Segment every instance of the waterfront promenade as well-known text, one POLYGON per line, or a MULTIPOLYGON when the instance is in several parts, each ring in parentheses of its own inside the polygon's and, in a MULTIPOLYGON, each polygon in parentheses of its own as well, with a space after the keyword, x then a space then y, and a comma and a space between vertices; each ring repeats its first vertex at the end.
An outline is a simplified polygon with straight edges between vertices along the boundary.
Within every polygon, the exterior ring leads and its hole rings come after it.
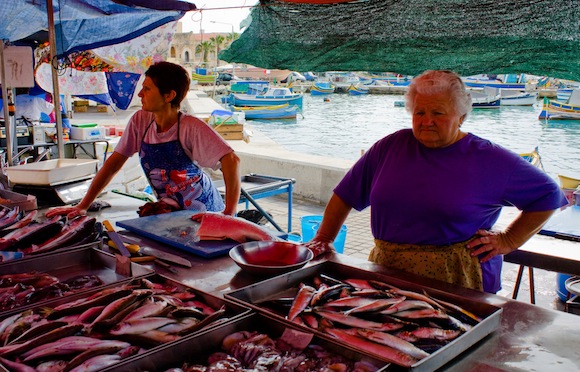
MULTIPOLYGON (((366 259, 373 245, 373 239, 370 229, 370 213, 368 209, 361 212, 352 211, 345 223, 348 229, 344 254, 360 258, 366 259)), ((240 140, 229 142, 236 151, 246 154, 262 154, 267 153, 270 158, 278 158, 277 165, 283 175, 294 178, 300 176, 292 172, 299 172, 294 164, 284 162, 289 153, 284 150, 250 126, 247 127, 254 133, 248 143, 240 140)), ((556 285, 556 273, 542 270, 535 269, 536 304, 546 308, 563 310, 563 303, 557 298, 556 285)), ((305 198, 295 194, 293 199, 292 218, 292 231, 300 233, 300 217, 310 215, 323 215, 325 203, 309 198, 305 198)), ((113 114, 91 112, 75 114, 71 123, 94 123, 119 126, 125 126, 134 109, 113 114)), ((282 228, 286 228, 286 222, 288 218, 288 205, 286 196, 276 196, 268 198, 264 198, 257 201, 260 206, 272 215, 274 219, 282 228)), ((505 263, 502 277, 503 281, 503 290, 498 294, 511 298, 517 274, 518 266, 510 263, 505 263)), ((526 302, 530 301, 527 269, 517 299, 526 302)), ((512 209, 507 208, 498 222, 498 227, 507 224, 516 212, 512 209)), ((319 158, 323 161, 318 167, 328 167, 328 159, 300 154, 293 154, 302 159, 308 158, 310 162, 316 163, 319 158)), ((244 168, 252 171, 251 164, 245 164, 244 168)), ((348 162, 333 160, 346 166, 348 162)), ((244 209, 244 205, 240 204, 238 210, 244 209)), ((300 179, 295 186, 299 187, 300 179)), ((102 198, 107 199, 106 193, 102 198)), ((332 190, 330 186, 328 193, 332 190)))

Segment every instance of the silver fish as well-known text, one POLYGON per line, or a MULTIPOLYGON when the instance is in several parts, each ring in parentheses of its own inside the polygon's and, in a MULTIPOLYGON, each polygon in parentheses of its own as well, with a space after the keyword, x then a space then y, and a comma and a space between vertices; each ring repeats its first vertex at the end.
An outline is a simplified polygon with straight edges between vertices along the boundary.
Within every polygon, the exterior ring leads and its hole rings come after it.
POLYGON ((404 301, 405 297, 401 296, 399 297, 395 297, 387 299, 376 299, 370 303, 363 305, 358 306, 344 312, 346 316, 347 315, 352 313, 371 312, 377 312, 386 309, 386 308, 404 301))
POLYGON ((421 319, 426 318, 445 319, 449 318, 447 314, 440 310, 432 309, 420 309, 416 310, 412 310, 402 311, 392 314, 392 316, 397 317, 408 319, 421 319))
POLYGON ((402 323, 381 323, 370 321, 352 316, 345 315, 342 313, 334 312, 323 310, 319 310, 315 312, 324 318, 334 322, 358 328, 363 328, 376 330, 383 331, 391 331, 400 329, 405 325, 402 323))
POLYGON ((379 312, 382 314, 392 314, 401 311, 411 310, 426 309, 434 309, 431 305, 426 302, 419 300, 405 300, 379 312))
POLYGON ((144 333, 148 331, 157 329, 171 323, 175 323, 178 322, 174 319, 163 317, 147 317, 149 318, 134 319, 120 323, 108 332, 113 335, 134 334, 139 334, 144 333))

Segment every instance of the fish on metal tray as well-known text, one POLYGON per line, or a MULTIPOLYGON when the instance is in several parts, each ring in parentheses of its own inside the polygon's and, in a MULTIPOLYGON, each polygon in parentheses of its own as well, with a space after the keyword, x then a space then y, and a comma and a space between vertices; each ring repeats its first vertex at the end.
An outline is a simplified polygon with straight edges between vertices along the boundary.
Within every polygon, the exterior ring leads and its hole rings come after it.
POLYGON ((46 240, 47 237, 51 237, 60 232, 64 225, 64 219, 60 216, 56 216, 52 218, 38 223, 32 223, 20 229, 14 231, 0 238, 0 250, 14 249, 28 246, 32 244, 38 243, 42 240, 46 240))
POLYGON ((303 285, 299 290, 297 294, 293 303, 292 304, 287 316, 288 320, 292 321, 303 311, 310 305, 311 300, 316 292, 316 289, 311 286, 307 285, 303 285))
POLYGON ((211 212, 205 212, 192 215, 191 220, 201 223, 200 224, 196 234, 200 240, 222 240, 228 238, 236 241, 240 243, 251 241, 275 241, 280 239, 259 225, 241 218, 228 216, 221 213, 211 212))
POLYGON ((362 329, 358 329, 357 332, 359 335, 371 341, 379 343, 393 348, 420 360, 424 358, 429 356, 430 354, 422 350, 411 343, 393 335, 388 333, 372 330, 362 329))
POLYGON ((19 249, 26 255, 35 254, 49 251, 76 243, 92 233, 96 222, 96 218, 83 215, 84 216, 79 216, 66 223, 60 232, 54 236, 38 244, 33 244, 29 247, 19 249))
POLYGON ((410 367, 418 361, 417 359, 407 354, 388 346, 376 343, 360 337, 350 334, 344 330, 332 328, 324 330, 329 334, 353 347, 361 349, 404 367, 410 367))
POLYGON ((357 317, 349 315, 344 315, 343 313, 324 310, 316 310, 315 313, 322 317, 327 319, 333 322, 338 323, 352 327, 369 329, 381 331, 392 331, 400 329, 404 327, 404 324, 399 322, 387 322, 381 323, 367 320, 357 317))

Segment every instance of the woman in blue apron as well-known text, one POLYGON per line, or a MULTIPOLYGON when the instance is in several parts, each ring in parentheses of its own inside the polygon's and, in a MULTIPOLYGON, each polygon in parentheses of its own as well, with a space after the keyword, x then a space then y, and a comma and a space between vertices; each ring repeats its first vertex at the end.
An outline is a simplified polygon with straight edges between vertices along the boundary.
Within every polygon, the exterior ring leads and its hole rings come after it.
POLYGON ((231 147, 209 125, 197 118, 180 112, 179 108, 189 89, 190 80, 187 71, 178 65, 167 62, 160 62, 153 65, 147 70, 139 96, 142 102, 142 110, 136 112, 131 118, 115 150, 95 176, 83 200, 74 207, 57 207, 46 213, 47 217, 63 213, 70 217, 85 213, 99 194, 130 157, 137 153, 146 176, 160 203, 170 206, 172 210, 183 209, 220 212, 229 215, 235 215, 240 193, 239 159, 231 147), (225 201, 221 196, 210 178, 201 168, 221 169, 225 185, 225 201))

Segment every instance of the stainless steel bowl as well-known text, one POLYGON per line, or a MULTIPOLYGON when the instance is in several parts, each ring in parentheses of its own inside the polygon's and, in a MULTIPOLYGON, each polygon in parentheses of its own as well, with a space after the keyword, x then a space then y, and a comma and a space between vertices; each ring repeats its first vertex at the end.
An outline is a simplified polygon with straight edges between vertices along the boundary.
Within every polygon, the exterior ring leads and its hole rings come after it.
POLYGON ((253 241, 240 244, 232 248, 229 252, 230 257, 235 261, 237 265, 245 271, 253 274, 264 275, 275 275, 297 269, 303 266, 313 258, 313 253, 305 246, 290 242, 282 241, 253 241))

